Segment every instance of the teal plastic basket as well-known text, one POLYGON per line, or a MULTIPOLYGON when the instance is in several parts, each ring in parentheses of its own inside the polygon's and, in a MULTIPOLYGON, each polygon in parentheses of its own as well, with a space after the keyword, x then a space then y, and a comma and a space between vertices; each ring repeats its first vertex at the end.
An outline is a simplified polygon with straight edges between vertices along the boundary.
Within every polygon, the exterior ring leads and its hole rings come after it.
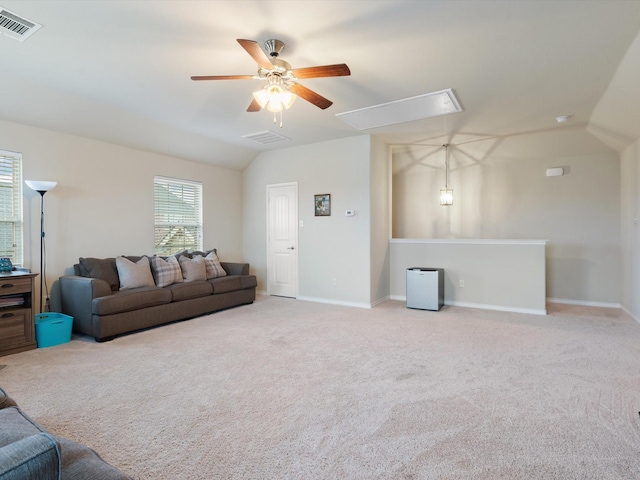
POLYGON ((35 319, 36 339, 38 348, 43 348, 57 345, 69 342, 71 337, 73 322, 73 317, 60 313, 48 313, 35 314, 35 319))

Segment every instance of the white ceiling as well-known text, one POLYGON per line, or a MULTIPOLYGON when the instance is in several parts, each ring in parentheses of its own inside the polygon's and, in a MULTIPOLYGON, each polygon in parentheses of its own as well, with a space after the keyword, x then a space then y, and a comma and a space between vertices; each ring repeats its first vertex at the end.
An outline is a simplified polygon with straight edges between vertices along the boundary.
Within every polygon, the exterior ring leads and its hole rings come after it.
POLYGON ((453 87, 464 112, 441 117, 370 130, 390 143, 422 142, 444 134, 465 138, 498 136, 563 127, 555 122, 557 115, 572 115, 571 125, 586 125, 627 50, 640 31, 640 1, 520 1, 386 0, 290 1, 147 1, 0 0, 2 7, 44 26, 23 43, 0 35, 0 57, 2 64, 0 118, 202 162, 243 170, 261 151, 363 134, 334 116, 339 113, 453 87), (300 99, 283 115, 284 127, 280 129, 269 112, 247 113, 251 92, 263 84, 256 80, 193 82, 190 75, 256 74, 256 64, 236 41, 237 37, 259 41, 278 38, 287 44, 281 57, 296 68, 337 63, 348 63, 352 76, 299 81, 335 103, 324 111, 300 99), (269 129, 291 140, 267 147, 241 137, 269 129))

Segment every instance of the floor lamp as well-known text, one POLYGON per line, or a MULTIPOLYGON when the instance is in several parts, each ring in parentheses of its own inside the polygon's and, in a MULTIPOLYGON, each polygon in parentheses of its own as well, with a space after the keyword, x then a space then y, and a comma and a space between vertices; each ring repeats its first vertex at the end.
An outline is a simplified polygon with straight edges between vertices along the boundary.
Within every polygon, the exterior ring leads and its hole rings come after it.
POLYGON ((41 314, 43 311, 43 283, 45 275, 44 267, 45 265, 45 248, 44 239, 45 235, 44 228, 44 194, 54 188, 57 184, 57 182, 45 181, 38 181, 26 180, 25 182, 27 186, 41 195, 40 202, 40 300, 39 305, 41 314))

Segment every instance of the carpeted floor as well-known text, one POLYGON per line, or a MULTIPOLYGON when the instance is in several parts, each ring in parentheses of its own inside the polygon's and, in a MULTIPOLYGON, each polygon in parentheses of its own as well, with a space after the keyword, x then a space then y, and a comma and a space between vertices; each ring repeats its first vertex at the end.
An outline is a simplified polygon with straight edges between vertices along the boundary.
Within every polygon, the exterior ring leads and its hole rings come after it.
POLYGON ((89 445, 116 466, 138 479, 640 479, 640 325, 620 310, 551 305, 548 317, 451 307, 435 312, 406 309, 403 302, 388 301, 370 310, 320 304, 273 297, 260 297, 254 304, 100 343, 76 335, 70 343, 0 358, 0 383, 34 419, 52 432, 89 445))

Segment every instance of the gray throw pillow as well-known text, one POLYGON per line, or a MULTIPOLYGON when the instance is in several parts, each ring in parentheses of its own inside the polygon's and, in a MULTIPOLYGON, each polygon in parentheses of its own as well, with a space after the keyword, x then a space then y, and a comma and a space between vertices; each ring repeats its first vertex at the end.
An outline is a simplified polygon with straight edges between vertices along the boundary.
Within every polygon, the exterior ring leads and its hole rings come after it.
POLYGON ((179 261, 184 282, 203 281, 207 279, 206 274, 206 265, 202 256, 197 255, 192 258, 189 258, 185 256, 180 256, 179 261))
POLYGON ((215 250, 214 250, 204 257, 206 268, 206 273, 207 279, 215 278, 220 277, 228 275, 222 266, 215 250))
POLYGON ((149 257, 143 256, 138 262, 134 263, 124 257, 115 257, 116 265, 120 281, 120 290, 123 290, 147 286, 155 286, 150 266, 149 257))
POLYGON ((85 277, 102 279, 110 285, 112 291, 117 291, 120 285, 119 284, 118 272, 116 268, 116 263, 114 258, 107 258, 103 259, 93 258, 81 258, 79 260, 79 268, 81 275, 85 277))
POLYGON ((156 286, 160 287, 164 287, 175 283, 179 283, 183 282, 183 278, 180 265, 177 258, 174 256, 167 257, 166 260, 156 255, 151 258, 151 266, 156 286))

